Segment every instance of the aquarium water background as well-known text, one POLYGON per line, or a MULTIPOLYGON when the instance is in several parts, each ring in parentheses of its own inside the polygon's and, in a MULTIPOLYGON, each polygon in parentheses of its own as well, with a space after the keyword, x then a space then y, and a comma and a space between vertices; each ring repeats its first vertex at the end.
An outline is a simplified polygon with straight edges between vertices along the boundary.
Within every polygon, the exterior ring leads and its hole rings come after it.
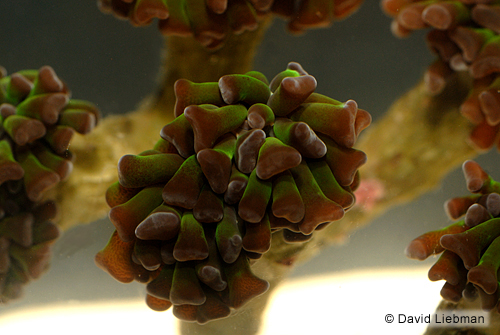
MULTIPOLYGON (((100 13, 94 1, 0 1, 0 64, 12 73, 22 69, 51 65, 62 79, 72 88, 73 97, 95 102, 104 115, 125 113, 134 110, 138 103, 154 90, 158 77, 163 39, 154 25, 147 28, 134 28, 128 23, 100 13)), ((310 31, 300 36, 292 36, 285 32, 285 24, 277 18, 267 33, 256 58, 254 69, 262 72, 269 78, 286 67, 289 60, 298 62, 319 81, 317 91, 340 100, 354 99, 360 107, 370 112, 376 121, 394 100, 418 82, 426 67, 433 59, 424 42, 424 32, 417 33, 401 41, 390 34, 390 19, 382 14, 377 0, 368 0, 355 15, 326 29, 310 31)), ((467 194, 462 172, 458 169, 445 179, 440 187, 410 204, 395 208, 363 228, 353 233, 342 246, 332 246, 310 261, 297 267, 292 274, 292 280, 313 277, 319 278, 344 271, 364 271, 366 277, 378 270, 430 266, 434 260, 419 262, 406 259, 403 251, 410 240, 427 231, 448 225, 449 221, 443 210, 443 202, 451 197, 467 194)), ((79 226, 65 232, 54 246, 54 256, 50 270, 38 280, 25 287, 24 298, 0 307, 0 318, 8 312, 28 310, 32 307, 69 301, 83 302, 96 301, 102 302, 128 298, 143 299, 145 287, 139 284, 121 285, 94 265, 93 257, 106 243, 114 228, 108 219, 104 218, 96 222, 79 226)), ((493 151, 476 159, 494 178, 500 179, 499 154, 493 151)), ((408 292, 420 290, 408 281, 408 292)), ((334 299, 327 304, 332 308, 341 303, 334 299)), ((300 309, 300 297, 294 301, 300 309)), ((388 296, 400 292, 384 292, 388 296)), ((354 296, 349 299, 369 299, 354 296)), ((170 329, 163 329, 162 333, 170 333, 170 329)))

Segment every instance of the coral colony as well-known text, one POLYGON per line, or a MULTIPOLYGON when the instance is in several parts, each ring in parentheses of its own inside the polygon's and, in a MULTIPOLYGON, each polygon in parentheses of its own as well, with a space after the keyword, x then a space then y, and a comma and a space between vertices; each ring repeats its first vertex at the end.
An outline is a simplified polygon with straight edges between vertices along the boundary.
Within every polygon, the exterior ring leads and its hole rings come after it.
POLYGON ((97 0, 102 12, 109 12, 120 18, 127 19, 135 26, 148 25, 157 17, 159 30, 166 35, 192 36, 204 46, 210 49, 220 48, 229 34, 240 34, 246 31, 252 31, 256 29, 264 16, 271 13, 287 20, 289 32, 300 33, 307 29, 328 26, 335 20, 341 19, 349 15, 359 7, 364 0, 336 0, 300 1, 295 5, 289 0, 200 0, 196 1, 182 0, 97 0))
POLYGON ((5 69, 0 69, 0 115, 2 127, 0 145, 0 301, 5 302, 18 297, 22 292, 22 287, 32 279, 38 278, 48 267, 51 256, 51 245, 59 235, 59 228, 52 221, 56 216, 57 210, 54 201, 43 199, 44 193, 69 177, 73 166, 71 153, 68 149, 71 139, 75 132, 83 134, 90 132, 95 126, 99 118, 99 111, 89 102, 71 99, 71 93, 64 83, 59 79, 51 67, 46 66, 36 70, 25 70, 6 76, 5 69))
POLYGON ((429 271, 428 276, 431 281, 446 280, 441 292, 442 298, 452 302, 458 302, 462 297, 473 300, 479 297, 481 301, 481 307, 485 310, 491 310, 495 308, 500 312, 500 294, 497 275, 500 265, 500 226, 499 222, 500 208, 500 184, 493 180, 475 161, 466 161, 463 165, 463 170, 468 190, 474 195, 450 199, 445 205, 446 212, 451 219, 456 220, 462 217, 464 218, 440 230, 425 233, 413 240, 406 249, 407 256, 414 259, 423 260, 432 255, 443 253, 429 271))
MULTIPOLYGON (((428 91, 432 94, 439 94, 456 71, 470 77, 472 86, 467 98, 460 106, 460 113, 475 125, 470 135, 470 142, 479 150, 487 150, 496 144, 500 150, 497 133, 500 128, 500 37, 500 7, 493 1, 471 0, 445 1, 382 0, 382 8, 394 18, 391 28, 396 36, 405 37, 414 30, 431 28, 427 36, 427 42, 430 49, 438 55, 438 59, 429 67, 424 77, 428 91)), ((462 165, 468 188, 475 195, 466 197, 452 199, 446 203, 447 215, 455 221, 464 215, 464 219, 440 230, 427 233, 413 240, 405 251, 408 257, 422 260, 434 254, 443 253, 429 272, 429 280, 446 280, 440 295, 445 299, 456 303, 463 297, 470 299, 480 296, 482 309, 490 310, 496 307, 500 311, 497 273, 500 265, 500 225, 496 218, 500 212, 500 186, 474 161, 467 161, 462 165)))
MULTIPOLYGON (((105 198, 110 208, 109 219, 116 228, 107 245, 96 255, 95 262, 118 281, 126 283, 136 280, 146 285, 146 303, 152 310, 163 311, 171 308, 178 319, 202 324, 226 317, 269 289, 269 283, 252 272, 252 267, 272 249, 271 241, 278 237, 289 245, 306 245, 316 231, 339 222, 355 202, 354 192, 360 184, 359 168, 366 162, 366 154, 354 148, 360 132, 370 125, 372 117, 352 100, 341 102, 315 92, 317 81, 297 63, 292 62, 270 81, 260 72, 252 71, 241 74, 222 74, 218 81, 198 82, 179 78, 170 89, 175 91, 175 107, 161 112, 174 117, 161 130, 155 147, 135 155, 127 154, 119 160, 117 181, 108 187, 105 198)), ((8 76, 2 68, 0 74, 0 114, 2 125, 0 146, 0 303, 21 296, 23 285, 40 276, 49 267, 51 246, 59 235, 56 204, 47 191, 69 178, 75 158, 68 148, 74 133, 87 134, 98 124, 99 112, 90 102, 71 99, 69 90, 49 66, 38 69, 21 71, 8 76)), ((497 134, 500 127, 500 6, 493 0, 428 1, 408 0, 382 0, 381 5, 384 11, 393 17, 392 32, 401 38, 418 29, 430 28, 427 38, 428 46, 439 56, 423 76, 428 95, 437 97, 460 76, 471 83, 469 95, 461 102, 460 111, 472 124, 469 139, 476 149, 485 150, 499 144, 497 134)), ((450 200, 445 207, 451 219, 465 218, 441 230, 426 233, 412 241, 405 252, 409 257, 421 260, 436 254, 443 253, 429 272, 429 279, 447 281, 441 292, 444 299, 454 302, 479 296, 483 309, 500 311, 497 273, 500 266, 500 186, 472 160, 463 164, 467 187, 474 195, 450 200)), ((363 0, 98 0, 101 11, 129 20, 135 26, 145 26, 156 20, 162 34, 192 38, 210 52, 223 48, 229 37, 258 29, 264 18, 274 15, 285 19, 292 34, 323 27, 354 12, 363 0)), ((372 179, 372 190, 383 189, 374 200, 365 189, 363 202, 373 207, 391 191, 384 188, 383 181, 372 179)))
POLYGON ((461 114, 475 125, 470 135, 470 140, 477 149, 484 150, 491 148, 496 142, 500 150, 497 133, 500 128, 500 36, 500 8, 495 1, 483 0, 435 1, 401 0, 382 0, 382 7, 386 13, 394 17, 391 28, 394 35, 401 37, 405 37, 415 30, 431 28, 427 36, 427 45, 439 57, 428 69, 425 75, 425 79, 428 90, 431 94, 438 94, 442 92, 448 81, 452 79, 455 72, 466 74, 473 82, 468 96, 460 108, 461 114))
POLYGON ((272 233, 282 233, 285 240, 291 243, 309 240, 314 232, 341 218, 354 202, 353 192, 360 181, 356 169, 366 161, 365 153, 352 148, 360 132, 370 124, 372 118, 352 100, 343 103, 314 92, 317 81, 296 63, 290 63, 287 69, 279 74, 270 82, 259 72, 223 76, 218 82, 196 83, 180 79, 176 84, 175 120, 163 127, 160 139, 154 149, 135 155, 125 155, 118 163, 119 181, 109 188, 106 198, 111 208, 109 216, 116 229, 107 247, 97 255, 96 262, 119 281, 129 282, 135 279, 147 283, 147 303, 154 310, 165 310, 174 305, 173 312, 180 319, 202 323, 229 315, 232 307, 237 309, 250 299, 265 292, 269 285, 252 274, 250 265, 270 249, 272 233))

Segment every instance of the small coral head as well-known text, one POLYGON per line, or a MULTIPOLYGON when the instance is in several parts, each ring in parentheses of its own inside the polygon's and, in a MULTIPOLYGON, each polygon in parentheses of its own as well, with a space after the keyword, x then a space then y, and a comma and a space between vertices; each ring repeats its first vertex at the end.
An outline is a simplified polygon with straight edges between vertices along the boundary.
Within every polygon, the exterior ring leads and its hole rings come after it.
POLYGON ((98 5, 103 13, 113 13, 116 17, 129 20, 134 26, 145 26, 158 19, 158 28, 164 35, 192 36, 201 44, 210 49, 220 48, 231 34, 239 35, 247 31, 255 31, 265 16, 273 14, 285 19, 288 23, 288 30, 293 33, 299 33, 312 28, 321 28, 329 26, 335 21, 344 18, 357 10, 363 1, 359 0, 342 0, 296 1, 296 5, 287 0, 237 0, 198 0, 194 1, 180 0, 99 0, 98 5))
POLYGON ((75 132, 85 134, 91 131, 98 122, 100 115, 96 107, 91 103, 81 100, 70 99, 70 93, 67 87, 58 77, 52 68, 47 65, 37 70, 23 70, 0 79, 0 119, 2 123, 2 133, 0 137, 0 185, 10 180, 23 180, 25 189, 31 201, 39 201, 47 190, 54 187, 58 182, 67 178, 72 170, 71 154, 68 150, 71 138, 75 132))
POLYGON ((467 187, 474 195, 449 200, 445 205, 447 212, 452 219, 462 219, 442 229, 426 233, 414 239, 406 249, 407 256, 415 259, 424 260, 430 255, 442 253, 438 260, 429 271, 429 279, 434 281, 444 279, 446 282, 440 294, 447 300, 457 302, 463 297, 470 299, 480 296, 482 309, 489 310, 496 308, 500 312, 498 281, 497 274, 500 267, 500 185, 495 181, 474 161, 467 161, 462 165, 467 187))
POLYGON ((457 72, 469 76, 472 84, 468 95, 460 106, 460 113, 474 125, 469 136, 469 141, 473 147, 480 151, 488 150, 496 144, 499 149, 498 132, 500 128, 500 35, 500 11, 495 3, 488 1, 426 1, 420 0, 412 1, 390 0, 382 0, 382 7, 386 13, 394 18, 391 28, 396 36, 405 37, 415 30, 428 29, 427 44, 437 57, 436 61, 430 65, 424 77, 425 82, 430 94, 437 95, 441 93, 449 82, 453 81, 457 72))
POLYGON ((51 257, 51 245, 59 235, 59 228, 52 222, 57 214, 55 202, 44 200, 47 191, 68 178, 72 170, 72 154, 68 149, 71 138, 76 131, 82 134, 90 132, 98 122, 99 112, 93 104, 85 101, 72 99, 68 88, 51 67, 45 65, 38 70, 23 70, 8 76, 4 69, 0 70, 0 263, 0 302, 6 302, 20 296, 24 285, 41 276, 48 268, 51 257))

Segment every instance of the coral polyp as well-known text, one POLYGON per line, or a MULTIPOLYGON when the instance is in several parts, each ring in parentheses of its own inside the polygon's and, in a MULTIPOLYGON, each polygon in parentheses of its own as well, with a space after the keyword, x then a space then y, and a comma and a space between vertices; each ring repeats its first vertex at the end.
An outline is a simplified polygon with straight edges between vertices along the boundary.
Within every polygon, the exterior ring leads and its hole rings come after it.
POLYGON ((94 105, 86 101, 70 99, 70 92, 51 67, 45 66, 37 70, 23 70, 8 76, 4 70, 0 67, 0 119, 1 123, 0 142, 0 302, 6 302, 20 296, 24 285, 32 279, 36 279, 48 268, 51 256, 51 245, 59 235, 59 228, 53 221, 56 217, 57 210, 55 202, 44 199, 46 192, 68 178, 72 170, 73 156, 68 149, 71 139, 75 132, 86 134, 94 128, 99 118, 99 112, 94 105))
POLYGON ((500 128, 500 35, 500 7, 493 1, 472 0, 468 1, 417 1, 383 0, 382 7, 388 14, 394 17, 392 28, 394 34, 401 37, 407 36, 412 31, 420 29, 430 28, 427 38, 428 47, 439 57, 428 69, 424 77, 430 94, 440 94, 455 72, 466 73, 473 85, 467 97, 460 107, 461 114, 474 124, 470 137, 470 141, 477 149, 486 150, 495 145, 500 149, 497 133, 500 128))
POLYGON ((423 260, 432 255, 442 253, 438 260, 429 271, 428 275, 430 280, 445 280, 446 282, 441 291, 442 298, 456 303, 463 297, 467 299, 474 299, 479 296, 482 308, 486 310, 491 310, 495 308, 500 312, 500 294, 497 275, 500 265, 500 184, 493 180, 475 161, 467 161, 462 165, 468 189, 473 195, 464 197, 454 198, 448 201, 445 206, 448 216, 452 219, 456 220, 462 217, 464 218, 440 230, 429 232, 420 236, 412 241, 406 250, 407 257, 423 260))
POLYGON ((314 232, 341 218, 355 202, 353 192, 359 181, 358 169, 366 160, 365 154, 353 148, 359 133, 371 123, 371 116, 352 100, 343 103, 315 92, 317 81, 296 63, 289 63, 288 67, 270 82, 258 71, 224 76, 217 82, 195 83, 182 79, 175 84, 176 102, 175 119, 160 130, 161 138, 153 149, 140 154, 123 156, 118 163, 119 180, 109 188, 106 197, 110 208, 109 217, 116 229, 108 244, 96 257, 96 263, 120 282, 138 281, 147 283, 147 304, 154 310, 165 310, 173 306, 173 313, 182 320, 202 323, 225 317, 268 289, 269 284, 252 273, 251 265, 271 248, 271 234, 280 234, 288 243, 298 243, 309 240, 314 232))
POLYGON ((312 28, 329 26, 334 20, 342 19, 356 10, 361 4, 363 0, 336 0, 302 1, 295 2, 288 0, 198 0, 193 1, 179 0, 99 0, 99 7, 104 12, 112 13, 119 18, 128 19, 135 26, 149 25, 155 18, 159 20, 159 30, 166 35, 192 36, 204 46, 211 49, 220 47, 229 34, 240 34, 246 31, 252 31, 256 29, 264 16, 273 13, 287 20, 289 31, 297 33, 312 28))

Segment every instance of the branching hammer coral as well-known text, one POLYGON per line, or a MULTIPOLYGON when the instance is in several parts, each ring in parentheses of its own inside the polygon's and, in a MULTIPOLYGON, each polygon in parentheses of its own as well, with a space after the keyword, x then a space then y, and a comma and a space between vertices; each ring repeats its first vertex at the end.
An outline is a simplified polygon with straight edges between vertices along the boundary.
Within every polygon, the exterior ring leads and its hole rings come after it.
POLYGON ((462 115, 472 122, 475 126, 470 135, 470 140, 476 148, 483 150, 490 149, 495 143, 499 145, 497 136, 500 125, 500 81, 499 77, 500 69, 500 46, 499 42, 500 24, 500 8, 496 2, 492 1, 468 0, 444 1, 417 1, 383 0, 382 7, 386 13, 394 17, 392 28, 394 34, 401 37, 408 35, 413 30, 431 28, 427 36, 427 43, 429 47, 439 58, 428 68, 425 78, 428 89, 432 94, 439 94, 446 83, 453 79, 455 72, 467 73, 472 83, 469 94, 462 104, 460 110, 462 115))
POLYGON ((61 181, 67 179, 72 169, 72 156, 68 149, 71 138, 75 131, 84 134, 90 132, 96 124, 100 114, 93 105, 85 101, 70 99, 70 92, 51 67, 45 66, 37 70, 24 70, 8 76, 2 68, 0 83, 0 112, 1 124, 0 147, 0 302, 6 302, 19 296, 22 292, 22 287, 32 279, 38 278, 48 267, 51 256, 51 245, 59 235, 59 229, 52 221, 56 216, 57 211, 55 202, 42 200, 46 191, 52 188, 61 181))
POLYGON ((333 21, 346 17, 358 8, 363 0, 339 0, 299 1, 295 3, 289 0, 198 0, 192 1, 180 0, 99 0, 99 6, 103 12, 110 12, 120 18, 129 19, 132 24, 138 26, 149 25, 155 18, 159 19, 159 29, 165 35, 194 36, 200 43, 208 48, 213 49, 220 47, 230 33, 238 34, 256 29, 263 17, 271 12, 286 19, 288 23, 288 29, 292 32, 298 33, 310 28, 329 26, 333 21))
POLYGON ((439 259, 429 271, 429 279, 434 281, 444 279, 446 282, 441 291, 442 298, 456 303, 463 297, 467 299, 473 299, 480 296, 482 309, 491 310, 496 308, 500 313, 498 281, 497 274, 500 267, 500 222, 498 218, 500 214, 500 184, 493 180, 475 161, 467 161, 462 165, 468 189, 474 195, 450 199, 445 206, 448 216, 455 220, 464 217, 464 219, 456 222, 443 229, 426 233, 420 236, 411 242, 406 251, 408 257, 422 260, 431 255, 442 253, 439 259))
POLYGON ((108 244, 96 257, 96 263, 121 282, 136 280, 147 283, 147 303, 153 310, 165 310, 173 306, 174 315, 183 320, 201 323, 224 317, 267 290, 268 283, 252 274, 250 265, 270 249, 271 235, 281 233, 288 243, 307 241, 314 232, 341 218, 354 202, 353 190, 359 185, 357 170, 366 160, 364 153, 353 148, 359 133, 371 123, 371 116, 351 100, 343 103, 316 93, 316 80, 296 63, 289 63, 287 69, 279 74, 270 82, 259 72, 222 76, 218 82, 196 83, 181 79, 175 85, 176 100, 175 119, 161 130, 161 137, 154 149, 135 155, 122 156, 118 165, 119 181, 108 188, 107 201, 111 208, 109 216, 116 229, 108 244))
POLYGON ((99 118, 99 112, 96 107, 87 101, 70 99, 70 93, 67 87, 57 76, 52 68, 46 66, 38 70, 25 70, 0 79, 0 113, 2 124, 2 134, 0 140, 0 185, 8 181, 22 179, 28 198, 34 202, 39 201, 47 190, 54 187, 58 182, 67 178, 72 170, 71 154, 68 149, 71 139, 75 132, 86 134, 94 128, 99 118))
MULTIPOLYGON (((330 225, 330 227, 337 227, 341 225, 343 225, 347 226, 350 224, 352 228, 352 226, 357 226, 360 221, 357 217, 356 220, 352 220, 351 222, 352 223, 348 223, 349 220, 342 220, 341 224, 340 225, 336 224, 338 223, 330 225), (352 222, 356 222, 353 225, 352 222)), ((400 165, 397 165, 393 164, 395 165, 390 165, 390 169, 393 174, 397 171, 399 174, 400 169, 400 165)), ((378 146, 388 148, 391 146, 387 145, 381 145, 379 141, 380 137, 374 137, 377 139, 371 142, 375 143, 378 146)), ((418 178, 414 178, 419 180, 419 184, 423 183, 424 181, 428 181, 428 178, 424 177, 420 177, 418 178)), ((433 148, 436 146, 432 145, 428 145, 424 150, 419 153, 423 153, 422 152, 428 153, 427 148, 433 148)), ((401 182, 405 184, 405 189, 409 189, 408 184, 408 180, 412 178, 409 178, 401 182)), ((89 206, 85 206, 86 209, 85 212, 89 212, 94 210, 94 207, 89 206)), ((325 235, 323 231, 321 234, 316 234, 315 238, 323 237, 325 235)), ((172 64, 176 67, 183 62, 180 61, 178 62, 172 62, 172 64)), ((253 267, 252 266, 252 271, 257 274, 258 269, 257 266, 253 267)), ((408 136, 409 131, 404 131, 404 136, 400 137, 408 138, 407 134, 408 136)), ((238 71, 228 72, 226 73, 245 73, 246 71, 247 70, 239 72, 238 71)), ((398 143, 400 138, 399 136, 397 137, 393 136, 391 141, 396 142, 394 138, 398 138, 398 143)), ((142 149, 140 150, 128 150, 128 152, 138 152, 142 151, 142 149)), ((305 244, 290 244, 288 245, 297 246, 301 246, 305 244)), ((412 106, 416 104, 414 102, 412 103, 407 103, 408 106, 412 106)), ((99 143, 103 143, 104 146, 108 143, 105 141, 97 142, 99 143)), ((382 164, 383 165, 387 168, 387 164, 384 164, 388 161, 383 161, 382 164)), ((268 279, 269 278, 263 276, 259 273, 259 277, 268 279)), ((412 123, 415 125, 420 125, 420 123, 416 122, 412 123)), ((246 309, 245 313, 240 313, 240 315, 243 314, 249 314, 246 309)), ((271 253, 269 252, 262 257, 266 257, 271 253)), ((380 157, 377 155, 372 155, 369 157, 380 157)), ((435 165, 431 165, 431 169, 435 169, 435 165)), ((273 247, 277 247, 277 243, 273 243, 273 247)), ((399 157, 407 157, 403 155, 405 154, 400 154, 399 157)), ((271 269, 275 271, 274 274, 277 272, 275 267, 271 269)), ((314 243, 313 243, 308 244, 313 246, 312 248, 314 248, 314 243)), ((414 141, 413 143, 417 142, 421 143, 423 141, 414 141)), ((387 127, 384 132, 387 133, 388 129, 387 127)), ((281 236, 281 234, 275 234, 275 236, 281 236)), ((354 211, 350 211, 349 215, 350 214, 354 213, 354 211)), ((256 265, 262 262, 263 261, 258 260, 260 261, 256 265)), ((257 301, 261 299, 256 299, 253 301, 257 301)), ((144 131, 143 130, 143 134, 148 132, 144 131)), ((398 127, 399 131, 402 127, 398 127)), ((126 142, 125 138, 122 142, 126 142)), ((228 327, 229 329, 233 329, 232 327, 228 327)), ((247 327, 241 327, 247 329, 249 328, 247 327)), ((197 68, 194 72, 198 71, 198 69, 197 68)), ((449 148, 448 149, 449 151, 453 151, 449 148)), ((385 179, 382 179, 384 182, 385 184, 385 179)), ((393 189, 391 186, 391 193, 393 189)), ((414 114, 418 114, 418 110, 417 112, 414 114)), ((424 155, 428 157, 430 156, 428 155, 424 155)), ((372 170, 370 169, 366 169, 370 171, 372 170)), ((112 137, 110 136, 105 139, 112 137)), ((228 320, 224 320, 223 322, 227 321, 228 320)), ((435 132, 435 127, 433 129, 435 132)), ((438 154, 437 156, 442 156, 438 154)), ((365 176, 365 174, 362 175, 365 176)), ((255 323, 254 320, 253 323, 255 323)), ((196 79, 191 79, 194 80, 196 79)), ((420 104, 419 107, 421 106, 420 104)), ((149 132, 152 133, 154 132, 149 132)), ((73 147, 74 149, 74 144, 73 147)), ((441 155, 444 156, 446 155, 441 155)), ((317 242, 320 243, 322 242, 317 242)), ((237 322, 236 320, 235 323, 237 322)), ((210 327, 205 327, 208 328, 210 327)))

